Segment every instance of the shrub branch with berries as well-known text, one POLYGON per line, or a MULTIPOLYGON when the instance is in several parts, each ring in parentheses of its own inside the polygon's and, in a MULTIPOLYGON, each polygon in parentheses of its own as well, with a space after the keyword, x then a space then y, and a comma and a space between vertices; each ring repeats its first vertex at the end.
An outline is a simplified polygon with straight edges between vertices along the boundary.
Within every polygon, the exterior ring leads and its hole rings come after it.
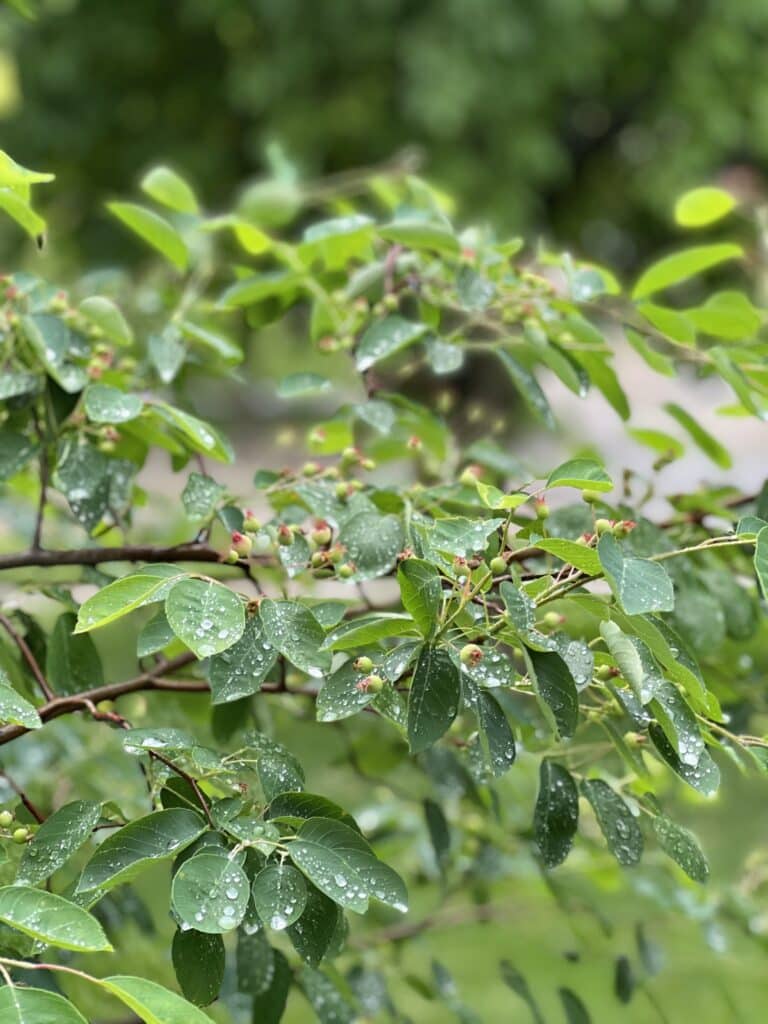
MULTIPOLYGON (((25 1020, 83 1021, 77 1000, 116 997, 143 1020, 171 1024, 210 1020, 200 1007, 217 1001, 217 1021, 276 1021, 300 991, 323 1022, 396 1011, 401 998, 435 999, 469 1020, 445 966, 403 988, 399 949, 433 928, 508 916, 496 886, 526 886, 541 871, 566 914, 640 877, 632 899, 663 902, 711 922, 760 916, 760 886, 732 894, 714 878, 710 895, 670 895, 706 882, 711 870, 697 838, 682 821, 719 788, 724 763, 758 775, 766 770, 763 590, 768 587, 768 491, 745 494, 723 483, 667 498, 663 515, 647 511, 668 488, 662 471, 695 444, 721 469, 730 466, 730 454, 679 404, 658 409, 651 427, 623 427, 633 410, 612 358, 627 343, 654 372, 718 377, 732 390, 728 412, 765 418, 768 397, 760 330, 766 316, 743 291, 744 246, 758 247, 758 228, 744 209, 736 242, 700 238, 734 203, 715 189, 695 190, 678 203, 678 220, 700 232, 624 288, 608 270, 452 223, 447 197, 409 174, 330 180, 325 189, 269 180, 247 187, 229 212, 208 214, 187 182, 164 166, 142 179, 143 201, 109 203, 110 212, 159 258, 135 283, 86 278, 62 290, 29 273, 7 274, 1 319, 0 468, 3 490, 0 736, 9 787, 0 823, 7 853, 0 890, 0 1018, 15 993, 25 1020), (234 460, 231 441, 193 410, 196 383, 242 389, 244 352, 276 331, 294 332, 307 356, 275 389, 288 414, 323 408, 294 467, 261 469, 234 491, 218 479, 215 464, 234 460), (594 450, 543 470, 494 426, 468 437, 458 382, 491 360, 503 407, 551 431, 558 423, 540 379, 557 379, 588 404, 607 399, 622 429, 655 452, 657 477, 648 481, 628 466, 618 487, 594 450), (103 977, 70 967, 70 957, 113 948, 131 964, 125 918, 135 916, 146 868, 168 862, 162 893, 173 924, 173 980, 166 971, 103 977), (170 466, 185 519, 150 492, 149 456, 170 466), (50 972, 49 989, 16 986, 36 969, 50 972), (107 751, 120 767, 94 770, 107 751)), ((616 955, 617 984, 626 1002, 649 969, 645 938, 638 953, 616 955)), ((30 182, 46 180, 11 163, 7 170, 29 215, 17 219, 36 236, 43 227, 28 205, 30 182)), ((537 1006, 519 973, 505 960, 499 980, 537 1006)), ((576 973, 563 1002, 584 1012, 576 973)))

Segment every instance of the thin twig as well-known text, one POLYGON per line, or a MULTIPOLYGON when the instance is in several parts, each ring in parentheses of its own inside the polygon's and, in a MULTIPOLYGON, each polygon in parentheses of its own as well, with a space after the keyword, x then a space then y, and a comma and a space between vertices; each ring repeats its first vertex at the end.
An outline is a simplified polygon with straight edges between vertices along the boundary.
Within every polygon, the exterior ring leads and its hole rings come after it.
POLYGON ((0 614, 0 625, 12 639, 18 648, 32 673, 44 697, 49 701, 53 700, 55 696, 46 679, 34 655, 23 637, 15 628, 7 616, 0 614))
POLYGON ((0 775, 5 779, 10 786, 19 797, 23 805, 34 819, 40 824, 45 821, 45 817, 32 802, 25 792, 6 771, 0 771, 0 775))

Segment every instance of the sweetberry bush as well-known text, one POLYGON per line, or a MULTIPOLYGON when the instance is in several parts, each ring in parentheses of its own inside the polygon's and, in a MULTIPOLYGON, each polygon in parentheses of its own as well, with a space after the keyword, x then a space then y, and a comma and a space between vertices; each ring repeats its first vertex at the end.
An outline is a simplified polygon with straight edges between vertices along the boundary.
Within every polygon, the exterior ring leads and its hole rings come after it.
MULTIPOLYGON (((760 657, 762 590, 768 586, 768 496, 719 485, 671 497, 664 521, 645 515, 655 484, 628 471, 615 483, 594 451, 542 471, 488 428, 469 436, 452 382, 468 379, 481 358, 496 368, 506 406, 551 430, 557 418, 537 378, 554 376, 588 404, 603 397, 626 422, 631 400, 612 365, 616 348, 628 343, 658 375, 720 376, 734 394, 727 413, 763 417, 768 407, 763 314, 744 290, 744 264, 760 250, 757 224, 726 192, 702 187, 681 197, 675 217, 697 237, 647 268, 626 290, 607 269, 450 222, 448 199, 403 169, 376 176, 346 175, 302 187, 290 174, 246 187, 229 213, 209 215, 183 177, 160 165, 141 180, 142 199, 108 203, 109 211, 153 256, 140 275, 99 274, 61 288, 25 271, 4 277, 0 390, 0 478, 3 482, 0 745, 7 746, 0 898, 0 1018, 21 1022, 78 1022, 115 1012, 115 998, 147 1024, 279 1020, 299 990, 321 1022, 409 1018, 396 1008, 403 986, 463 1021, 476 1021, 442 963, 421 977, 402 967, 402 950, 430 927, 503 916, 487 880, 541 872, 566 913, 574 912, 557 869, 573 851, 582 885, 614 885, 627 868, 694 915, 755 923, 761 886, 697 897, 711 870, 696 836, 675 818, 680 789, 714 795, 726 762, 758 775, 768 767, 760 657), (192 396, 248 387, 238 364, 260 337, 301 355, 275 389, 287 409, 324 410, 290 468, 263 468, 234 488, 217 479, 216 465, 235 458, 225 434, 190 410, 192 396), (167 933, 169 918, 176 929, 169 952, 160 948, 130 975, 86 969, 112 949, 128 964, 135 931, 167 933), (721 239, 721 220, 728 215, 738 242, 721 239), (152 908, 140 895, 151 877, 152 908)), ((695 444, 723 469, 731 455, 682 405, 668 404, 651 427, 626 429, 655 452, 659 474, 695 444)), ((5 157, 0 165, 0 206, 41 244, 46 226, 30 204, 30 186, 47 180, 5 157)), ((616 959, 616 991, 625 1002, 655 969, 654 950, 639 931, 639 954, 616 959)), ((537 997, 513 963, 502 960, 500 978, 539 1021, 537 997)), ((590 1019, 576 985, 559 991, 567 1019, 590 1019)))

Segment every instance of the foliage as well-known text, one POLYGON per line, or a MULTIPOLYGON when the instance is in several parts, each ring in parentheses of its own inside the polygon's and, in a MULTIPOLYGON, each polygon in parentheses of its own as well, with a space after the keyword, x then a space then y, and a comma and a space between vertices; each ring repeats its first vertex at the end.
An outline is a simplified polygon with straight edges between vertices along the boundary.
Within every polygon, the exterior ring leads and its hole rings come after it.
MULTIPOLYGON (((386 980, 391 957, 448 911, 486 920, 499 911, 477 880, 514 875, 519 857, 546 876, 574 856, 588 880, 611 860, 681 893, 708 880, 710 865, 695 835, 677 818, 674 781, 707 798, 728 762, 760 774, 766 766, 759 670, 747 658, 750 641, 765 634, 759 607, 768 586, 768 509, 765 496, 716 487, 676 497, 665 522, 645 515, 652 489, 629 473, 619 489, 594 452, 541 471, 486 438, 465 447, 451 429, 451 409, 405 396, 402 381, 421 368, 445 379, 481 353, 492 359, 535 423, 552 429, 557 418, 536 376, 546 369, 587 402, 597 390, 626 421, 632 404, 611 363, 622 332, 654 371, 721 377, 733 391, 732 414, 765 416, 767 387, 759 332, 766 315, 729 276, 746 252, 719 232, 734 199, 717 189, 696 190, 676 207, 681 225, 717 235, 662 257, 625 289, 609 270, 450 223, 441 194, 413 175, 350 177, 318 194, 263 183, 245 191, 231 212, 210 217, 185 179, 158 166, 141 179, 142 199, 109 203, 115 218, 159 259, 135 302, 81 282, 67 292, 24 272, 5 279, 0 467, 12 537, 0 564, 14 595, 1 614, 0 744, 46 744, 52 729, 97 751, 105 729, 114 739, 101 773, 31 797, 19 786, 0 817, 7 854, 0 891, 0 961, 9 987, 43 970, 50 988, 2 988, 22 1021, 47 1013, 75 1022, 106 993, 152 1024, 209 1020, 201 1009, 220 998, 221 1020, 280 1020, 290 990, 298 989, 324 1023, 382 1015, 406 1021, 386 980), (226 486, 213 465, 235 459, 228 439, 188 407, 179 383, 189 367, 207 379, 237 375, 242 323, 252 330, 290 321, 328 361, 327 378, 298 367, 277 388, 286 403, 322 391, 335 407, 306 437, 312 461, 226 486), (181 997, 150 976, 98 976, 70 966, 69 954, 122 949, 121 923, 135 914, 141 880, 163 865, 163 902, 177 927, 171 954, 181 997), (343 771, 381 784, 394 808, 387 816, 373 803, 357 818, 303 763, 340 731, 343 771), (146 526, 141 472, 159 454, 169 463, 187 522, 180 528, 169 509, 146 526), (445 907, 401 920, 422 885, 439 877, 445 886, 445 907), (349 919, 366 913, 382 923, 370 952, 349 919), (128 678, 115 673, 114 648, 129 643, 136 668, 128 678), (316 718, 308 745, 292 744, 290 722, 316 718), (700 278, 714 269, 728 285, 710 293, 700 278), (536 792, 514 780, 538 772, 536 792), (156 693, 150 710, 130 695, 156 693), (451 905, 471 887, 475 903, 451 905)), ((408 982, 462 1020, 475 1020, 443 964, 408 982)), ((719 465, 731 457, 684 408, 672 405, 669 416, 719 465)), ((658 453, 658 467, 683 456, 684 442, 655 427, 634 434, 658 453)), ((639 965, 617 958, 617 991, 624 1002, 653 959, 642 939, 639 965)), ((499 969, 506 984, 540 1014, 525 978, 505 959, 499 969)), ((588 1019, 581 996, 565 986, 559 994, 569 1020, 588 1019)), ((746 897, 708 911, 753 920, 754 904, 746 897)))
POLYGON ((768 146, 763 115, 768 87, 761 58, 768 17, 764 0, 744 0, 728 5, 712 0, 547 0, 535 4, 485 0, 479 6, 459 0, 336 0, 331 4, 308 4, 293 0, 176 0, 172 33, 153 0, 114 5, 98 0, 18 0, 15 5, 40 13, 33 22, 7 10, 0 25, 7 98, 0 97, 4 146, 43 166, 54 159, 62 182, 60 223, 69 226, 58 244, 113 260, 117 236, 95 215, 91 196, 124 189, 158 152, 171 153, 217 203, 263 163, 264 144, 277 139, 309 177, 384 160, 407 144, 423 148, 431 172, 472 211, 514 230, 544 229, 597 257, 631 265, 666 238, 669 195, 725 170, 735 169, 742 187, 754 191, 751 167, 764 167, 768 146))

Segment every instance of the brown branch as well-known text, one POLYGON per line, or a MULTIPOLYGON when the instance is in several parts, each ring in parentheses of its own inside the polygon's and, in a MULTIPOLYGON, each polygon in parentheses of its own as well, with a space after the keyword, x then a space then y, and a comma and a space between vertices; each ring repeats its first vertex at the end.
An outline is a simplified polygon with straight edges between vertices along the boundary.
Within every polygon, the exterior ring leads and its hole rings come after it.
POLYGON ((42 824, 46 817, 41 813, 28 797, 25 792, 13 779, 6 771, 0 771, 0 775, 5 779, 10 786, 19 797, 23 805, 38 824, 42 824))
MULTIPOLYGON (((0 556, 0 571, 28 567, 38 567, 42 568, 71 565, 78 566, 90 566, 111 562, 185 562, 222 563, 222 557, 219 551, 207 545, 192 542, 171 546, 135 545, 58 550, 32 550, 8 554, 0 556)), ((247 561, 243 560, 233 564, 239 567, 247 566, 247 561)))
POLYGON ((0 625, 9 635, 17 646, 33 675, 44 697, 49 701, 53 700, 55 696, 46 679, 34 655, 23 637, 15 628, 7 616, 0 614, 0 625))

